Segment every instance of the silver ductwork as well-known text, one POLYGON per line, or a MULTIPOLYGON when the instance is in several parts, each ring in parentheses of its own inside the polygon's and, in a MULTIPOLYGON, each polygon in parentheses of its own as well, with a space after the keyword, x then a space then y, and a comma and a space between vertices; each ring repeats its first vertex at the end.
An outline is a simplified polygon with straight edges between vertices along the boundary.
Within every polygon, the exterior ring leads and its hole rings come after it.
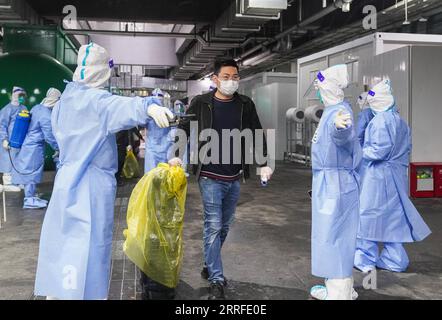
POLYGON ((172 77, 186 80, 195 75, 203 72, 217 57, 224 56, 226 51, 236 48, 242 47, 249 42, 248 38, 250 34, 260 31, 263 25, 267 22, 273 19, 278 18, 281 11, 287 9, 287 0, 236 0, 217 20, 214 25, 210 26, 203 36, 196 36, 197 43, 183 56, 182 63, 182 69, 176 68, 172 70, 172 77), (195 63, 201 64, 198 72, 190 72, 189 66, 195 67, 195 63))
POLYGON ((21 24, 33 24, 33 25, 42 23, 42 19, 37 14, 28 4, 25 0, 0 0, 0 24, 8 23, 21 24))
MULTIPOLYGON (((263 49, 267 49, 267 47, 273 43, 277 42, 295 32, 302 31, 303 28, 315 22, 338 9, 342 8, 343 4, 352 2, 352 0, 337 0, 331 4, 327 7, 317 13, 302 21, 298 24, 291 27, 277 35, 270 40, 263 43, 251 49, 237 57, 236 60, 239 61, 244 59, 248 57, 252 54, 258 51, 263 49)), ((287 44, 287 48, 288 48, 290 44, 287 44)))

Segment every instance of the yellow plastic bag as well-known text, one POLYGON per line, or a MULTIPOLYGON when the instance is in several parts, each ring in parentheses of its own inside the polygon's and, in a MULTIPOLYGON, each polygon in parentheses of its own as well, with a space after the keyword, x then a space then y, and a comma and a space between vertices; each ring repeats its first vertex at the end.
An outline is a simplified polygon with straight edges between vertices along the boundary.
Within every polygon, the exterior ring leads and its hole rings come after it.
POLYGON ((140 180, 133 191, 128 206, 127 219, 128 229, 124 230, 125 241, 123 249, 128 258, 133 262, 151 279, 169 288, 175 288, 178 284, 183 255, 182 244, 182 235, 187 183, 184 170, 180 167, 172 167, 164 163, 160 163, 157 168, 153 169, 140 180))
POLYGON ((139 164, 136 157, 131 149, 130 148, 127 152, 127 153, 123 168, 123 176, 128 179, 135 178, 139 178, 141 175, 139 164))

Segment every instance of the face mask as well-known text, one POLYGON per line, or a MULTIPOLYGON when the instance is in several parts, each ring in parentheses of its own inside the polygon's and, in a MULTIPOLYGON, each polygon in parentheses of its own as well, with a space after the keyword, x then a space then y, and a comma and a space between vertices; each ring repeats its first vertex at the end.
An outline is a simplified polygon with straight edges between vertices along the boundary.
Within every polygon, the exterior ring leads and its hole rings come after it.
POLYGON ((25 99, 24 97, 19 97, 18 101, 20 104, 24 104, 26 100, 25 99))
POLYGON ((220 80, 220 87, 219 89, 221 93, 227 96, 232 96, 235 94, 239 87, 239 81, 229 80, 220 80))

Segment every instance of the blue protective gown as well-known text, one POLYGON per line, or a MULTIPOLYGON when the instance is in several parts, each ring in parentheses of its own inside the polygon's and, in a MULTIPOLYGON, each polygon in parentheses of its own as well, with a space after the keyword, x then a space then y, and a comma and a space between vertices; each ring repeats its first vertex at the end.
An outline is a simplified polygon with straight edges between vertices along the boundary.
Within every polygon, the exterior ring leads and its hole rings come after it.
POLYGON ((24 173, 23 175, 12 169, 12 180, 14 184, 22 184, 26 185, 31 184, 37 184, 41 182, 44 168, 44 161, 45 141, 55 150, 59 150, 57 144, 52 132, 51 121, 51 115, 52 109, 40 104, 41 105, 34 106, 31 111, 31 120, 27 135, 20 150, 17 155, 14 161, 14 166, 19 172, 24 173))
POLYGON ((147 131, 146 135, 147 137, 145 145, 146 146, 145 157, 145 173, 147 173, 151 170, 157 167, 158 163, 167 163, 170 158, 169 150, 172 146, 174 142, 174 130, 171 128, 162 128, 158 127, 154 121, 150 121, 147 125, 147 131))
MULTIPOLYGON (((359 113, 358 120, 357 132, 359 141, 361 145, 361 147, 363 147, 365 140, 365 131, 367 127, 370 122, 374 117, 374 115, 371 109, 369 108, 365 108, 367 109, 364 109, 359 113)), ((362 161, 360 168, 358 172, 362 180, 364 173, 365 168, 368 164, 363 158, 362 161)))
POLYGON ((351 278, 356 244, 356 238, 359 220, 359 184, 357 171, 361 161, 361 147, 354 126, 341 130, 336 129, 334 121, 339 110, 344 109, 353 116, 352 110, 348 103, 344 102, 342 104, 326 107, 313 140, 312 151, 313 184, 312 193, 312 274, 319 277, 332 279, 351 278))
MULTIPOLYGON (((17 115, 23 110, 28 110, 24 105, 15 106, 11 104, 7 104, 4 108, 0 110, 0 143, 5 140, 9 141, 13 130, 17 115)), ((0 173, 11 173, 12 169, 11 161, 9 157, 8 151, 3 148, 0 148, 0 173)), ((18 150, 14 148, 11 148, 11 157, 14 162, 18 150)))
POLYGON ((157 100, 115 96, 103 90, 90 88, 76 81, 68 84, 60 100, 52 112, 52 126, 60 151, 60 167, 56 175, 53 193, 45 217, 42 230, 35 288, 35 294, 43 296, 52 296, 62 299, 107 299, 110 274, 113 225, 114 217, 114 204, 116 193, 117 149, 115 133, 147 123, 151 119, 147 114, 148 106, 157 100))
POLYGON ((409 127, 400 117, 399 113, 393 110, 377 114, 369 124, 366 131, 363 152, 363 158, 368 162, 362 182, 361 193, 361 204, 360 225, 358 238, 374 241, 392 243, 399 243, 419 241, 427 237, 431 232, 412 203, 408 196, 408 182, 407 173, 411 148, 411 133, 409 127))
POLYGON ((363 146, 365 141, 365 131, 370 121, 374 118, 374 114, 370 108, 365 108, 367 109, 363 109, 359 114, 358 119, 357 133, 361 146, 363 146))

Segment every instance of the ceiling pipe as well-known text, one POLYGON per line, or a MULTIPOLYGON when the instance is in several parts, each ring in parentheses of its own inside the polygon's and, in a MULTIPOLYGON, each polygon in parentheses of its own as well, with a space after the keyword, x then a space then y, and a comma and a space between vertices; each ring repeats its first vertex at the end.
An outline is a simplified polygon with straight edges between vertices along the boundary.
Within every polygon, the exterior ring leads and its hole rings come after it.
POLYGON ((232 38, 223 37, 211 36, 210 39, 212 41, 216 41, 235 44, 243 43, 247 38, 245 37, 232 39, 232 38))
POLYGON ((63 29, 64 33, 68 34, 79 35, 99 34, 106 35, 134 36, 147 37, 158 37, 175 38, 196 39, 196 36, 194 34, 184 33, 177 33, 155 32, 138 32, 140 31, 132 32, 128 31, 106 30, 95 30, 73 29, 63 29))
POLYGON ((236 61, 242 60, 246 57, 255 52, 261 49, 265 49, 269 45, 278 40, 281 39, 295 31, 304 27, 316 21, 337 10, 342 8, 342 5, 346 3, 342 0, 338 0, 324 9, 308 18, 302 21, 298 24, 291 27, 277 35, 272 39, 265 42, 253 48, 242 54, 235 59, 236 61))
POLYGON ((221 31, 226 32, 235 32, 250 33, 257 32, 261 31, 261 26, 256 27, 258 28, 252 28, 228 27, 223 27, 222 26, 221 31))
POLYGON ((268 41, 268 37, 262 38, 252 37, 248 38, 246 34, 258 32, 262 29, 261 25, 273 18, 270 16, 259 16, 251 15, 247 16, 241 15, 235 15, 239 1, 237 0, 235 6, 235 2, 216 20, 215 27, 209 30, 204 34, 193 35, 198 42, 187 52, 183 61, 188 62, 193 62, 202 63, 207 65, 212 62, 215 58, 225 54, 226 51, 237 48, 242 48, 248 45, 253 41, 268 41), (246 20, 241 18, 253 18, 253 20, 246 20), (204 60, 196 60, 194 58, 204 60))
POLYGON ((180 38, 190 39, 192 40, 196 39, 204 48, 210 48, 214 50, 221 51, 229 50, 233 48, 239 48, 241 45, 241 43, 223 42, 209 42, 199 35, 184 33, 176 33, 154 32, 133 32, 127 31, 105 30, 94 30, 72 29, 66 29, 62 30, 67 34, 78 35, 87 35, 94 34, 109 35, 130 36, 153 37, 180 38))

